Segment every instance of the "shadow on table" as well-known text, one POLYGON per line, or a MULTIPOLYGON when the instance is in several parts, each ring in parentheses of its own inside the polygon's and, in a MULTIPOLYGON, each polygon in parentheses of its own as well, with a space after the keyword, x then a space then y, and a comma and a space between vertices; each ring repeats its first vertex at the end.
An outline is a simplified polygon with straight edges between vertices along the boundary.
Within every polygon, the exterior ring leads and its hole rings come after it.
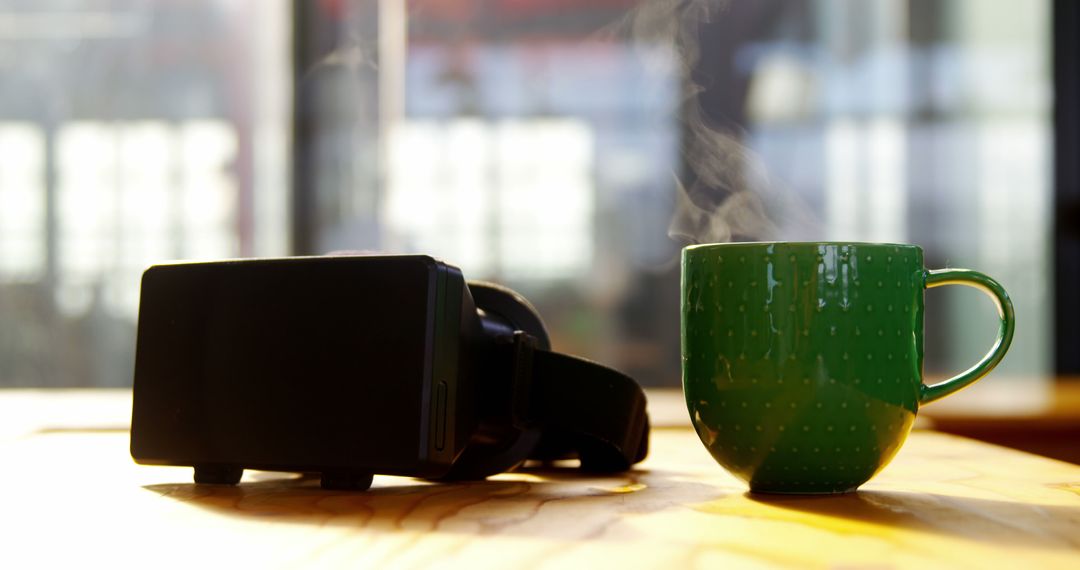
POLYGON ((408 531, 489 534, 541 535, 566 539, 596 538, 628 515, 692 510, 709 515, 790 523, 843 535, 878 537, 891 542, 906 540, 898 531, 912 532, 911 541, 934 536, 947 536, 1019 546, 1064 549, 1080 549, 1080 508, 1063 505, 1036 504, 926 493, 867 490, 842 495, 820 496, 745 494, 728 487, 690 481, 683 473, 640 469, 609 477, 583 474, 575 469, 527 469, 485 481, 457 483, 434 483, 403 478, 376 477, 375 486, 363 493, 321 490, 317 476, 289 476, 276 473, 254 472, 239 486, 196 485, 189 483, 147 485, 143 487, 160 495, 224 515, 257 520, 343 526, 386 532, 408 531))
POLYGON ((636 470, 614 476, 585 475, 574 469, 530 469, 500 476, 493 480, 455 483, 437 483, 401 478, 376 477, 375 485, 367 491, 355 492, 322 490, 317 476, 289 476, 255 472, 239 486, 198 485, 189 483, 145 485, 146 489, 166 497, 223 514, 245 518, 322 525, 341 525, 380 531, 429 531, 482 534, 511 534, 534 535, 542 528, 544 535, 572 539, 597 537, 624 515, 659 511, 676 504, 659 496, 662 490, 678 487, 677 497, 693 502, 714 500, 731 491, 700 483, 672 482, 673 473, 651 470, 636 470))
POLYGON ((777 495, 746 493, 740 498, 757 506, 776 507, 762 511, 779 518, 792 518, 809 525, 816 525, 841 533, 872 535, 892 532, 898 529, 1021 546, 1075 549, 1080 546, 1080 508, 1063 505, 1039 504, 926 493, 865 490, 842 495, 815 496, 777 495))

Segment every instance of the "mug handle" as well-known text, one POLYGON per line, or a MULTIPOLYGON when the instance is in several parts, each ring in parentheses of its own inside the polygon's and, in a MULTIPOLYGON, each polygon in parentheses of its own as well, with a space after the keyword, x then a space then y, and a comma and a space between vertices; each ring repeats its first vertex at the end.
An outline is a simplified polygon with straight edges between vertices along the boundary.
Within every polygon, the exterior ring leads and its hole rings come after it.
POLYGON ((1015 324, 1014 308, 1007 292, 996 280, 979 272, 966 269, 928 270, 925 275, 924 287, 928 289, 946 285, 964 285, 976 288, 989 295, 996 305, 999 318, 999 327, 996 341, 987 354, 972 367, 958 375, 934 385, 922 385, 920 391, 920 404, 925 404, 939 399, 963 388, 981 378, 994 369, 1004 356, 1013 339, 1015 324))

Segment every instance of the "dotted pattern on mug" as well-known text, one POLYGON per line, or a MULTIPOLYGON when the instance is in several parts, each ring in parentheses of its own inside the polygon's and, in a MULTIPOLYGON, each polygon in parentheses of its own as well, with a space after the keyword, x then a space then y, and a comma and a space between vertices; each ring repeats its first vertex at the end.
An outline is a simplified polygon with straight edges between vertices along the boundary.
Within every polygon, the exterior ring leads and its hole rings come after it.
POLYGON ((689 287, 683 300, 684 319, 705 328, 686 329, 688 339, 708 339, 708 343, 684 345, 684 380, 696 425, 710 426, 701 437, 719 461, 734 473, 764 488, 774 484, 839 487, 858 485, 898 449, 914 421, 921 381, 922 273, 910 268, 922 266, 922 259, 912 259, 912 248, 874 248, 865 254, 858 246, 822 246, 812 255, 776 252, 759 256, 748 253, 719 254, 704 267, 687 267, 689 287), (690 400, 696 384, 715 397, 690 400), (710 313, 713 318, 692 318, 710 313))

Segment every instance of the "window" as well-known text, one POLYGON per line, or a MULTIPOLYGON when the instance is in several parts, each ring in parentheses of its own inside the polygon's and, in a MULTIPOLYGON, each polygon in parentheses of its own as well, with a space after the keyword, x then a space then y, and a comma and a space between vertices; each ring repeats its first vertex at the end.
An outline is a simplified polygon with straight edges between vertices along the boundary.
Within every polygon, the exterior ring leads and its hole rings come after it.
MULTIPOLYGON (((1020 319, 1013 348, 1000 370, 1007 386, 1050 372, 1052 354, 1051 97, 1050 1, 1029 2, 1021 12, 1004 0, 698 0, 672 5, 648 0, 333 0, 305 2, 238 0, 4 0, 0 13, 0 227, 0 386, 130 384, 139 273, 158 260, 325 253, 338 250, 432 253, 462 268, 466 277, 501 281, 527 295, 544 315, 558 348, 622 368, 648 385, 679 384, 678 252, 685 239, 822 239, 913 242, 924 246, 930 267, 969 266, 998 277, 1013 296, 1020 319)), ((927 372, 937 376, 965 369, 988 348, 995 329, 989 305, 975 292, 935 291, 927 296, 927 372)))
POLYGON ((5 79, 0 95, 0 243, 0 386, 130 386, 140 275, 149 264, 168 259, 210 259, 287 253, 286 150, 290 85, 285 2, 127 0, 118 2, 6 0, 0 4, 0 71, 5 79))

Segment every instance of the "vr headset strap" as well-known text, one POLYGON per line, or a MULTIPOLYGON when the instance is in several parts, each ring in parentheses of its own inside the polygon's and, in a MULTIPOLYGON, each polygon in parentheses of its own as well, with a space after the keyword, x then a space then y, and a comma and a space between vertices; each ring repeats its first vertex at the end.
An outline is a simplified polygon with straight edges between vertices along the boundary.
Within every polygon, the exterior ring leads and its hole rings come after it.
POLYGON ((646 399, 642 388, 631 378, 615 370, 588 360, 537 348, 529 335, 519 332, 514 338, 515 366, 515 415, 539 426, 542 432, 540 442, 529 455, 529 459, 548 461, 577 456, 584 470, 603 472, 625 471, 645 458, 648 450, 649 421, 646 411, 646 399))

